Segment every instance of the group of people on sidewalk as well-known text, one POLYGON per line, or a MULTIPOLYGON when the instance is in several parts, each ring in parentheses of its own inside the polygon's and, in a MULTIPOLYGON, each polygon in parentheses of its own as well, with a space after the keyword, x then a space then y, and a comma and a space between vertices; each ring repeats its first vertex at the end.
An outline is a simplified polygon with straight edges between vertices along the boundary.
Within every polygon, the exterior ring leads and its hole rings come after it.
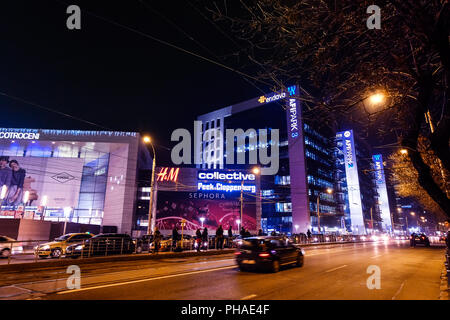
MULTIPOLYGON (((232 247, 233 231, 231 225, 227 232, 228 237, 225 239, 225 233, 222 225, 218 225, 220 226, 216 229, 215 238, 215 249, 224 249, 225 246, 230 248, 232 247)), ((196 250, 199 251, 203 249, 206 250, 209 248, 209 242, 208 229, 205 227, 202 232, 200 228, 196 230, 195 236, 196 250)), ((157 226, 154 231, 152 240, 154 244, 154 252, 158 253, 161 248, 162 235, 157 226)), ((172 251, 176 251, 179 250, 178 242, 180 239, 180 235, 176 226, 172 229, 172 251)), ((241 227, 240 234, 243 238, 252 236, 248 229, 241 227)), ((258 236, 264 235, 261 228, 258 232, 258 236)))

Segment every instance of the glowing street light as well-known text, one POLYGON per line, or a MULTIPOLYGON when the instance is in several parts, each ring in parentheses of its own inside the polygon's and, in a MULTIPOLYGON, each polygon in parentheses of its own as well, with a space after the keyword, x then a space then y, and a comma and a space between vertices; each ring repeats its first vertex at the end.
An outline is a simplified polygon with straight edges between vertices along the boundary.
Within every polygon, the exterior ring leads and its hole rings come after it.
POLYGON ((200 217, 200 219, 199 219, 201 222, 201 226, 203 229, 203 222, 205 221, 205 217, 200 217))
POLYGON ((381 104, 385 99, 385 95, 382 93, 375 93, 369 97, 369 102, 373 105, 381 104))

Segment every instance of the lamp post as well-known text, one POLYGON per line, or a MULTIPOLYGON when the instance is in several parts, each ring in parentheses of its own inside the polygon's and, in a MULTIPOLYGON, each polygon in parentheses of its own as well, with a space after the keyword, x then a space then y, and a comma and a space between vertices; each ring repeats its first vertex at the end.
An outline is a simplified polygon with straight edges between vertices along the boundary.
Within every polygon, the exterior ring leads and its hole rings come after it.
MULTIPOLYGON (((317 211, 318 225, 318 229, 319 235, 321 231, 320 224, 320 195, 323 193, 319 191, 318 193, 317 200, 317 211)), ((333 190, 331 188, 327 188, 326 192, 329 194, 332 194, 333 190)))
POLYGON ((151 233, 153 229, 153 225, 151 225, 155 222, 152 220, 153 207, 154 189, 154 185, 156 165, 156 154, 151 138, 147 136, 143 138, 144 143, 146 144, 150 144, 151 147, 153 152, 153 160, 152 167, 151 180, 150 193, 149 210, 148 225, 147 234, 151 234, 151 233))

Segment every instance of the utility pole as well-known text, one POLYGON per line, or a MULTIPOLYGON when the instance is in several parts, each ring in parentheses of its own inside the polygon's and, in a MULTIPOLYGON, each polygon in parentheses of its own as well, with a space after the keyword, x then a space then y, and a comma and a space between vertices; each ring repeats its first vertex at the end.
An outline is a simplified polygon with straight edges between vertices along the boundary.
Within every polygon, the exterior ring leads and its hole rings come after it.
POLYGON ((320 193, 319 191, 317 198, 317 210, 318 226, 318 231, 320 235, 320 209, 319 205, 320 197, 320 193))
MULTIPOLYGON (((243 192, 244 180, 241 181, 241 185, 240 202, 240 225, 243 226, 243 192)), ((241 231, 239 230, 238 230, 239 232, 241 231)))
POLYGON ((149 210, 148 225, 147 234, 151 234, 152 233, 153 225, 151 225, 155 222, 152 220, 153 207, 154 193, 154 189, 155 181, 154 183, 155 178, 156 162, 156 154, 152 141, 150 137, 147 136, 143 138, 144 143, 149 144, 150 144, 153 152, 153 160, 152 167, 151 180, 150 193, 149 210))
POLYGON ((408 226, 408 220, 407 216, 405 216, 406 224, 406 234, 408 234, 409 227, 408 226))

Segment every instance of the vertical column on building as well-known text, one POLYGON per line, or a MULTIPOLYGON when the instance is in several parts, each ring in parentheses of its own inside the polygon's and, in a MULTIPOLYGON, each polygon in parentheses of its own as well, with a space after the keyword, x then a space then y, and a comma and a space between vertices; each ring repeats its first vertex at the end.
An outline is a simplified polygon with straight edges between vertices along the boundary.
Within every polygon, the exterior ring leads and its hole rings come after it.
POLYGON ((308 197, 308 188, 306 172, 306 165, 303 126, 301 107, 298 97, 298 86, 293 86, 288 88, 286 100, 286 114, 287 122, 288 144, 290 175, 291 198, 292 206, 292 232, 301 232, 305 233, 311 227, 308 197))

